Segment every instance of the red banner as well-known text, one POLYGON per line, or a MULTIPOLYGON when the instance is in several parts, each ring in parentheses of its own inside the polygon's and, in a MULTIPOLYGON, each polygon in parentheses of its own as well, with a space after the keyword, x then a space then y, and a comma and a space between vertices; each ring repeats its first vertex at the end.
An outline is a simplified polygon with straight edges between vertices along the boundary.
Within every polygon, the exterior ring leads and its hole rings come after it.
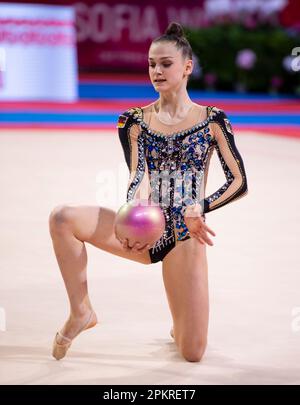
POLYGON ((91 4, 75 3, 77 18, 77 35, 79 47, 79 63, 81 68, 86 69, 93 67, 99 67, 103 70, 107 69, 112 70, 129 69, 144 70, 147 65, 147 52, 152 40, 163 33, 169 22, 174 20, 190 26, 201 26, 203 22, 202 4, 203 0, 198 1, 190 0, 180 1, 176 0, 144 1, 135 0, 125 3, 115 0, 91 4), (80 51, 84 46, 84 52, 80 51))

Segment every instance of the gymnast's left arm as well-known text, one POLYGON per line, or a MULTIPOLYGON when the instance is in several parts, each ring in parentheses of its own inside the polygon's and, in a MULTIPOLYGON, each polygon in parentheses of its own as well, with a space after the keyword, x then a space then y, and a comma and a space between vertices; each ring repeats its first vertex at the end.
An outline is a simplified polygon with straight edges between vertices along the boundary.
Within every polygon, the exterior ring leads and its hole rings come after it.
POLYGON ((215 108, 213 112, 214 116, 212 120, 211 127, 215 142, 215 147, 225 175, 226 181, 219 189, 209 196, 187 207, 184 215, 186 224, 190 232, 191 236, 197 237, 201 243, 205 242, 210 245, 214 245, 208 237, 207 232, 216 237, 214 232, 206 225, 200 214, 206 213, 223 206, 246 195, 248 192, 247 178, 243 161, 241 155, 238 150, 235 143, 232 127, 229 120, 223 111, 215 108))
POLYGON ((204 198, 200 203, 201 206, 204 213, 212 211, 236 200, 244 196, 248 193, 248 189, 247 178, 242 157, 238 150, 235 142, 234 135, 231 124, 226 114, 222 110, 214 108, 214 115, 210 123, 215 142, 215 147, 225 175, 226 181, 219 189, 209 196, 204 198))

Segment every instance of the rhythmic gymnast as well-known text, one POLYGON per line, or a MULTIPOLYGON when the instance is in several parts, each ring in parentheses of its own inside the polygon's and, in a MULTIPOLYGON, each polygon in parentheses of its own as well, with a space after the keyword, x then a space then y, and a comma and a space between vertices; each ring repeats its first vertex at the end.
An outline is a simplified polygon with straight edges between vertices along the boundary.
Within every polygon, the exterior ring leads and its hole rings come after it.
POLYGON ((145 197, 160 204, 165 216, 166 226, 163 236, 152 246, 129 245, 127 240, 118 240, 114 230, 115 212, 108 208, 96 206, 77 206, 59 205, 52 210, 49 219, 49 227, 55 253, 66 288, 70 304, 70 315, 63 327, 55 336, 52 355, 58 360, 64 357, 74 338, 81 332, 96 325, 97 319, 88 295, 86 242, 115 255, 147 265, 161 261, 163 280, 173 322, 173 326, 170 332, 181 355, 186 361, 199 362, 206 350, 209 314, 208 273, 206 245, 214 245, 209 235, 216 236, 215 232, 206 224, 206 214, 246 195, 248 191, 246 174, 242 158, 236 146, 232 127, 225 112, 213 106, 203 106, 192 101, 187 91, 187 83, 193 69, 192 50, 180 24, 172 22, 163 35, 153 40, 149 49, 149 75, 152 84, 160 97, 149 105, 131 107, 120 115, 117 124, 119 137, 130 173, 126 201, 145 197), (210 159, 215 148, 227 181, 210 196, 204 197, 210 159))

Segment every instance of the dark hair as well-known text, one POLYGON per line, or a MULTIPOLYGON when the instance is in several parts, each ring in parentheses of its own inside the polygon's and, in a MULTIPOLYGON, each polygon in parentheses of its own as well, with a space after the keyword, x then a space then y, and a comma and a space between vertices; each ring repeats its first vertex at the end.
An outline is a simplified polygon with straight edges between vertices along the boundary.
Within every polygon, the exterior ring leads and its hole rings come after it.
POLYGON ((183 28, 182 27, 179 23, 175 22, 171 22, 166 29, 164 34, 158 37, 151 42, 153 43, 162 42, 164 41, 175 42, 177 49, 181 49, 183 57, 187 57, 192 60, 192 49, 187 39, 184 34, 183 28))

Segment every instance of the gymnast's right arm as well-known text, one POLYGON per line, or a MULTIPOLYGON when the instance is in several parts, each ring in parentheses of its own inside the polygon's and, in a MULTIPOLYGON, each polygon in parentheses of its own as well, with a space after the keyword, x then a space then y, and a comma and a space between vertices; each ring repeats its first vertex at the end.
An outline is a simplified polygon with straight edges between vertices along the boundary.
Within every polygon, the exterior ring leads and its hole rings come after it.
POLYGON ((144 154, 144 150, 143 139, 139 136, 141 131, 140 126, 136 123, 129 111, 126 111, 119 116, 117 127, 120 141, 122 146, 125 159, 130 174, 129 177, 126 202, 137 199, 149 201, 151 194, 151 189, 147 163, 144 154))
MULTIPOLYGON (((129 178, 126 202, 137 199, 149 200, 151 194, 150 181, 149 183, 148 169, 144 153, 143 139, 140 136, 140 127, 133 119, 132 115, 127 111, 119 116, 117 127, 120 141, 123 149, 125 160, 129 170, 130 174, 129 178)), ((139 253, 141 254, 150 249, 149 245, 140 246, 140 245, 136 243, 130 248, 127 239, 125 240, 119 240, 125 250, 139 253)))

